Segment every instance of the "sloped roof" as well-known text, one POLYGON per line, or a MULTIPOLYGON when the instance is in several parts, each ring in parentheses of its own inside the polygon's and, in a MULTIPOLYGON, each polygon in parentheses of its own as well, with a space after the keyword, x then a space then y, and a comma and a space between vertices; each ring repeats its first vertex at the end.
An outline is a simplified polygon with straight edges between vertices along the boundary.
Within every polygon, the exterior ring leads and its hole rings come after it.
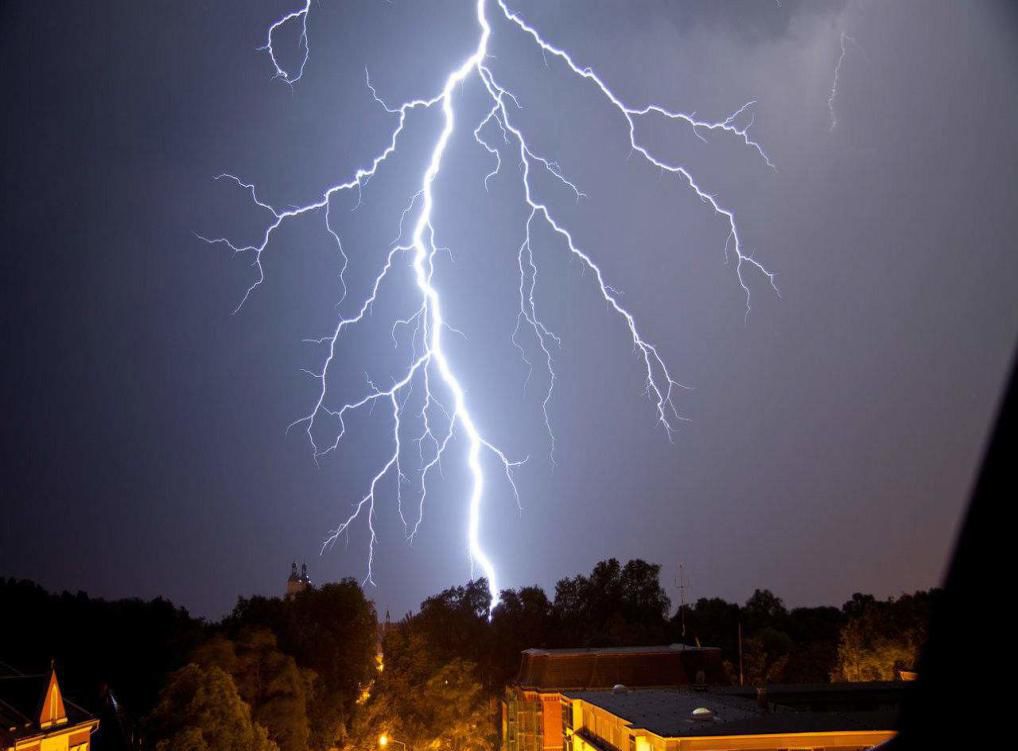
POLYGON ((43 701, 39 718, 40 725, 45 728, 49 726, 68 722, 68 718, 65 705, 55 671, 51 671, 43 701))
MULTIPOLYGON (((27 675, 9 673, 0 675, 0 738, 15 738, 42 732, 46 730, 39 725, 47 695, 52 695, 54 674, 50 673, 27 675)), ((60 727, 72 726, 95 719, 89 713, 69 700, 60 699, 63 711, 58 713, 66 715, 67 723, 61 723, 60 727)), ((49 709, 56 710, 55 700, 49 709)))

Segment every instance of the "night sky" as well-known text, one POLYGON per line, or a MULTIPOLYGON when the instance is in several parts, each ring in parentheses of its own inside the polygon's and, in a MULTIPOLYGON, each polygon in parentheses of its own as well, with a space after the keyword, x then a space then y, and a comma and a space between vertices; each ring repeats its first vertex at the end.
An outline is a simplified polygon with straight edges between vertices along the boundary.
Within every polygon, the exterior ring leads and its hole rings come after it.
MULTIPOLYGON (((694 388, 677 396, 685 421, 670 444, 643 392, 643 373, 623 326, 598 297, 590 277, 547 232, 537 233, 538 303, 563 344, 554 354, 558 379, 549 412, 558 441, 553 465, 539 405, 545 376, 538 368, 524 393, 527 369, 510 342, 517 306, 516 254, 525 217, 514 161, 483 191, 493 161, 468 135, 485 110, 475 80, 456 99, 463 120, 435 189, 438 241, 451 249, 435 269, 449 321, 466 335, 446 338, 477 420, 511 457, 531 457, 518 474, 522 513, 491 466, 482 535, 505 586, 553 583, 610 556, 658 561, 670 592, 682 560, 690 595, 741 599, 766 586, 792 604, 840 604, 856 590, 891 596, 939 582, 1001 392, 1018 333, 1018 86, 1018 16, 1004 2, 514 2, 510 5, 633 104, 660 103, 715 120, 756 98, 754 134, 778 167, 773 171, 736 139, 715 135, 702 144, 687 131, 650 120, 640 137, 684 164, 735 213, 747 249, 777 274, 781 297, 749 271, 752 311, 724 254, 725 225, 680 183, 630 155, 624 120, 504 21, 495 25, 492 64, 522 103, 521 121, 533 144, 589 195, 579 202, 546 180, 546 194, 680 380, 694 388), (833 130, 828 101, 843 32, 850 36, 839 78, 833 130)), ((195 233, 254 241, 268 221, 242 191, 211 178, 226 170, 256 184, 263 199, 281 207, 310 200, 369 160, 387 141, 393 119, 370 98, 363 71, 388 101, 432 95, 477 42, 472 2, 319 2, 312 7, 308 69, 293 89, 277 79, 261 46, 272 21, 300 4, 291 1, 45 3, 0 1, 0 192, 0 318, 3 328, 0 574, 107 597, 164 595, 200 615, 219 617, 243 594, 280 594, 292 559, 307 560, 315 582, 365 574, 367 540, 363 524, 319 557, 322 540, 347 514, 383 458, 386 425, 379 414, 352 421, 348 442, 316 466, 305 435, 284 428, 312 407, 316 390, 300 368, 318 369, 321 354, 300 340, 326 333, 337 313, 339 259, 318 217, 285 225, 264 255, 266 281, 237 315, 231 313, 255 275, 248 260, 197 240, 195 233)), ((379 505, 374 601, 396 615, 471 574, 464 537, 465 477, 453 460, 431 486, 424 524, 411 546, 389 500, 379 505)), ((335 222, 350 256, 348 308, 367 294, 440 123, 424 114, 410 122, 398 156, 362 193, 335 203, 335 222)), ((336 392, 391 378, 391 320, 402 299, 395 287, 337 354, 345 366, 336 392)), ((280 56, 292 66, 301 57, 293 34, 279 34, 280 56)))

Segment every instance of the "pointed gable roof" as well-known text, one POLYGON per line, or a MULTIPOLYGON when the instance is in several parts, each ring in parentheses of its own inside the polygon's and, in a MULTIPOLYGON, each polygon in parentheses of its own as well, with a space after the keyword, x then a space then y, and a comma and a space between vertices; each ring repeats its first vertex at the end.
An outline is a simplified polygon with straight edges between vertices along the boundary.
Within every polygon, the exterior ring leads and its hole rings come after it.
POLYGON ((45 728, 66 723, 68 720, 63 700, 55 670, 51 670, 49 681, 39 718, 40 727, 45 728))
POLYGON ((0 749, 14 748, 18 739, 36 736, 41 732, 44 736, 64 734, 73 731, 86 730, 90 733, 97 729, 99 721, 71 700, 63 697, 57 677, 53 672, 25 675, 0 662, 0 749))

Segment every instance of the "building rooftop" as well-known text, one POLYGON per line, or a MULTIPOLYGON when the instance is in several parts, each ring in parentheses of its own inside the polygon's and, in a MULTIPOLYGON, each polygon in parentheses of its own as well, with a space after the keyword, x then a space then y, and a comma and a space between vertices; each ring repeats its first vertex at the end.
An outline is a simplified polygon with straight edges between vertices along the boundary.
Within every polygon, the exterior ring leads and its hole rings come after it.
MULTIPOLYGON (((9 738, 16 738, 41 732, 40 719, 51 678, 51 673, 28 675, 19 674, 12 671, 0 671, 0 739, 9 738)), ((93 719, 91 715, 80 707, 61 697, 62 707, 65 711, 68 725, 73 725, 93 719)))
POLYGON ((893 730, 897 711, 890 709, 866 711, 803 711, 778 706, 771 711, 758 706, 757 701, 722 690, 642 689, 622 692, 604 691, 568 691, 564 693, 570 699, 580 699, 625 720, 635 729, 643 729, 662 737, 734 735, 820 732, 893 730), (704 708, 711 711, 707 719, 694 719, 693 711, 704 708))

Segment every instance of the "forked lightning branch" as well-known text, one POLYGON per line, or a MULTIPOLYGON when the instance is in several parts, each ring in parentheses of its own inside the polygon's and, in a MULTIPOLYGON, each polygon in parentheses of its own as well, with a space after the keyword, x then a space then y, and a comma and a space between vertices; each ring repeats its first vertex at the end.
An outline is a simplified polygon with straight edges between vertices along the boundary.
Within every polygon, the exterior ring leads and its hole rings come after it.
MULTIPOLYGON (((535 176, 544 172, 580 198, 583 194, 554 158, 533 148, 520 118, 521 103, 499 73, 510 61, 488 55, 493 33, 520 35, 536 54, 571 75, 577 85, 590 87, 614 109, 619 137, 617 145, 684 184, 719 221, 719 238, 750 308, 750 274, 760 275, 777 292, 773 273, 746 252, 732 208, 702 186, 683 163, 659 155, 637 137, 637 122, 649 116, 664 119, 704 141, 713 136, 735 139, 770 167, 774 166, 762 146, 750 136, 753 102, 748 102, 722 120, 706 120, 664 104, 629 101, 590 68, 548 40, 502 0, 476 0, 476 43, 471 54, 448 73, 440 88, 408 101, 391 103, 367 81, 367 91, 391 117, 392 127, 383 150, 365 157, 363 166, 306 203, 282 209, 262 201, 253 185, 230 173, 218 176, 249 192, 252 200, 269 218, 257 244, 242 245, 225 238, 201 238, 249 256, 257 273, 237 306, 238 311, 265 280, 262 258, 279 228, 289 221, 321 220, 339 252, 343 272, 349 259, 330 212, 333 200, 343 193, 364 191, 368 181, 401 153, 401 139, 422 112, 438 119, 441 126, 414 193, 402 197, 403 210, 395 236, 364 298, 325 335, 313 340, 325 352, 321 361, 306 371, 317 383, 317 395, 307 412, 289 426, 304 431, 317 460, 343 446, 348 418, 362 409, 388 424, 389 437, 369 483, 355 497, 350 511, 325 539, 323 549, 359 523, 368 536, 366 581, 372 581, 377 544, 376 506, 389 491, 410 540, 418 533, 428 500, 428 488, 441 462, 462 462, 470 478, 464 496, 466 542, 472 563, 488 581, 493 604, 498 601, 499 578, 480 536, 487 484, 504 481, 520 503, 514 474, 527 459, 508 456, 474 415, 466 387, 444 344, 456 322, 447 320, 443 301, 458 293, 436 270, 435 181, 442 174, 449 145, 454 137, 470 137, 477 143, 478 157, 492 161, 484 186, 496 179, 520 179, 526 219, 519 229, 516 327, 505 333, 530 368, 539 363, 549 377, 539 402, 553 457, 556 438, 548 412, 556 384, 554 357, 560 338, 543 319, 536 292, 540 270, 534 251, 536 229, 543 227, 559 251, 579 261, 609 310, 623 321, 645 375, 646 392, 665 435, 670 437, 681 417, 674 402, 679 384, 655 344, 642 333, 634 313, 621 300, 595 259, 613 248, 584 248, 535 186, 535 176), (358 398, 338 403, 330 392, 330 376, 348 364, 337 361, 337 348, 345 333, 365 321, 381 291, 399 268, 411 270, 414 282, 405 317, 394 317, 391 332, 410 331, 407 361, 383 386, 368 381, 358 398), (489 104, 480 120, 470 123, 458 115, 457 104, 468 81, 481 87, 489 104), (519 171, 503 170, 506 163, 517 164, 519 171), (329 441, 320 437, 327 425, 329 441), (485 467, 499 470, 490 476, 485 467)), ((308 31, 313 3, 286 14, 268 28, 264 48, 279 79, 296 86, 307 69, 311 54, 308 31), (298 32, 300 64, 290 68, 280 62, 276 36, 283 29, 298 32)), ((471 399, 484 398, 477 385, 469 389, 471 399)), ((338 299, 348 294, 341 272, 338 299)))

